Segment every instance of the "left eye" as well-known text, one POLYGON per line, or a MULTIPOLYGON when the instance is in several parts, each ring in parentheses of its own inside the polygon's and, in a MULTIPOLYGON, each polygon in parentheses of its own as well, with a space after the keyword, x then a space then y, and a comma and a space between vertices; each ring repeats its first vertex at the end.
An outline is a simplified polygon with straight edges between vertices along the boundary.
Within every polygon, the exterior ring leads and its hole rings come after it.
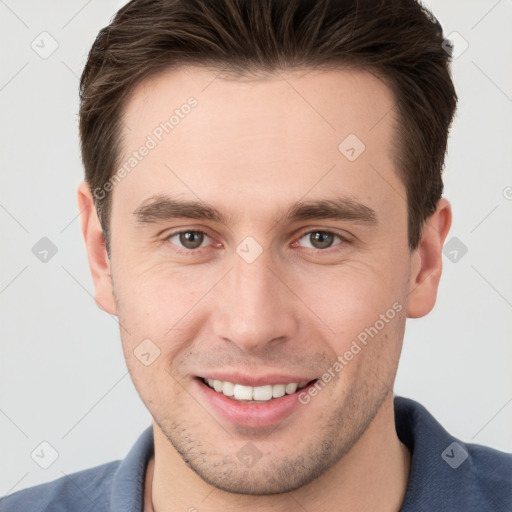
POLYGON ((182 231, 170 235, 167 239, 173 243, 186 249, 190 249, 191 250, 200 248, 205 240, 212 240, 204 232, 200 231, 182 231))
POLYGON ((316 230, 318 231, 312 231, 304 234, 299 240, 303 240, 304 239, 308 241, 310 245, 306 246, 314 249, 325 249, 330 248, 333 244, 334 240, 338 239, 341 243, 343 240, 340 236, 328 231, 316 230))

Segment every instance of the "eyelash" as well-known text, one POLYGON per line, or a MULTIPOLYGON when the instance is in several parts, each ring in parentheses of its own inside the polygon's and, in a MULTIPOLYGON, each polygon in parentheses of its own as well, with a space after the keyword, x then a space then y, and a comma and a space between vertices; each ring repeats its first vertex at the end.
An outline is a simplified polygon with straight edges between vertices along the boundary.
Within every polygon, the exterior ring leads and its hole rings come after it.
MULTIPOLYGON (((308 248, 316 253, 326 253, 332 250, 337 251, 336 247, 350 243, 349 239, 339 234, 332 231, 320 229, 314 229, 302 233, 296 240, 299 241, 306 236, 315 233, 321 233, 336 236, 340 241, 340 243, 324 249, 308 248)), ((174 237, 184 233, 197 233, 202 234, 211 239, 211 237, 205 232, 201 230, 197 230, 187 229, 173 232, 166 237, 164 241, 170 241, 174 237)), ((201 247, 194 249, 189 249, 181 247, 177 254, 200 254, 205 247, 201 247)))

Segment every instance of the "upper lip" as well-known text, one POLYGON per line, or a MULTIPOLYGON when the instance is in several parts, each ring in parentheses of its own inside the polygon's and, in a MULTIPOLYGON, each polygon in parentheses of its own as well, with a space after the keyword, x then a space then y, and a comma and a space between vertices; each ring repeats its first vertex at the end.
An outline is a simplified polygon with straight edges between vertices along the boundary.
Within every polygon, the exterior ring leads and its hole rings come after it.
POLYGON ((275 384, 282 384, 308 382, 316 379, 317 377, 297 376, 278 374, 273 374, 257 376, 240 373, 208 372, 198 376, 205 379, 210 379, 231 382, 231 383, 254 387, 275 384))

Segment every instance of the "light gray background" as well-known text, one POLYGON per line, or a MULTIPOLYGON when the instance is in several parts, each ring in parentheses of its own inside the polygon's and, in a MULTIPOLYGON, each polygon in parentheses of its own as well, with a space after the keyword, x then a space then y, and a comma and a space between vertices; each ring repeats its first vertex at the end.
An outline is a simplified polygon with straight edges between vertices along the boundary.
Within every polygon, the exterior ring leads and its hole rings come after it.
MULTIPOLYGON (((116 319, 96 308, 76 204, 76 188, 82 178, 77 128, 78 82, 88 51, 99 29, 106 25, 122 2, 112 0, 32 1, 0 0, 0 31, 1 185, 0 189, 1 255, 0 295, 1 317, 0 496, 83 469, 124 457, 141 431, 152 421, 132 385, 123 358, 116 319), (44 441, 48 441, 60 455, 46 471, 37 465, 30 455, 44 441), (43 237, 49 237, 59 250, 46 264, 36 259, 31 248, 43 237), (60 46, 45 60, 30 47, 33 40, 43 51, 40 33, 47 30, 60 46)), ((445 268, 436 309, 427 318, 409 321, 395 392, 423 403, 448 430, 463 440, 512 451, 511 313, 512 303, 511 239, 512 187, 512 40, 510 28, 512 1, 435 0, 429 3, 447 35, 456 30, 470 45, 454 62, 453 71, 460 102, 451 136, 445 174, 446 194, 453 204, 454 222, 449 238, 458 237, 469 251, 455 263, 444 257, 445 268)), ((45 39, 45 51, 51 48, 49 39, 45 39)), ((456 53, 464 47, 456 42, 456 53)))

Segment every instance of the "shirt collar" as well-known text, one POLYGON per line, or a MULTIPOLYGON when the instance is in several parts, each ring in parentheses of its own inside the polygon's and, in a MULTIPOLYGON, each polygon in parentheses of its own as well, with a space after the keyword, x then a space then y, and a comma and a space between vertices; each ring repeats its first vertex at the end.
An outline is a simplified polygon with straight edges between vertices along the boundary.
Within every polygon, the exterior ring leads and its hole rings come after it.
POLYGON ((411 454, 411 462, 409 478, 405 496, 400 512, 410 512, 420 510, 435 510, 439 512, 458 510, 470 510, 463 505, 468 493, 460 491, 460 483, 464 482, 466 489, 471 489, 475 479, 475 471, 471 456, 466 445, 449 434, 422 405, 412 400, 401 397, 395 397, 394 401, 395 413, 395 425, 398 437, 407 447, 411 454), (459 466, 456 464, 463 460, 459 466))
POLYGON ((137 512, 143 512, 144 502, 144 490, 145 476, 147 465, 154 452, 153 426, 152 425, 144 430, 124 460, 122 460, 113 477, 110 500, 110 512, 124 512, 128 511, 137 512))

